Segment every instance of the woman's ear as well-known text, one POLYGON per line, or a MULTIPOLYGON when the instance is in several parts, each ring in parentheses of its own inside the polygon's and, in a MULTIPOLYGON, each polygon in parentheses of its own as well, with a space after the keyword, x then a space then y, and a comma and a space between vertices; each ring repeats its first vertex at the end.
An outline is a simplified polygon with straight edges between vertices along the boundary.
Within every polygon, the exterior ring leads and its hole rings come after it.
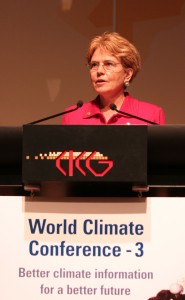
POLYGON ((133 69, 131 68, 126 68, 125 71, 125 79, 124 77, 125 82, 130 82, 132 78, 133 73, 133 69))

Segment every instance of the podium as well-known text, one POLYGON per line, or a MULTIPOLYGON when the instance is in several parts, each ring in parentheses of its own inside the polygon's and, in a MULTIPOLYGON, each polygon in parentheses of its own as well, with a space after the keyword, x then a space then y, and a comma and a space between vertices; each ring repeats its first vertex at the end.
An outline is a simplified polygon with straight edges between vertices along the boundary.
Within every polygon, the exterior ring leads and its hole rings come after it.
MULTIPOLYGON (((81 291, 78 296, 76 291, 84 287, 95 291, 93 298, 98 300, 108 295, 101 291, 111 288, 110 297, 118 296, 119 291, 130 290, 129 299, 150 299, 162 289, 166 290, 176 279, 184 279, 184 266, 183 262, 185 247, 183 240, 185 224, 184 218, 185 200, 185 125, 147 126, 93 126, 27 125, 22 127, 0 127, 0 195, 7 195, 0 200, 2 245, 1 266, 7 270, 8 277, 2 274, 3 292, 10 300, 17 295, 22 298, 39 299, 47 295, 47 298, 82 299, 81 291), (10 282, 14 282, 14 290, 10 289, 10 282)), ((92 294, 88 294, 83 297, 90 298, 92 294)))
POLYGON ((55 189, 61 190, 62 185, 63 196, 74 195, 80 191, 81 195, 88 195, 87 191, 93 196, 96 190, 96 195, 107 195, 107 191, 111 191, 116 189, 116 184, 120 184, 125 189, 132 185, 136 185, 147 186, 147 126, 124 126, 85 126, 81 125, 75 126, 71 125, 67 126, 56 125, 50 126, 28 126, 23 127, 23 181, 27 190, 40 186, 42 191, 43 185, 51 186, 55 183, 55 189))
POLYGON ((168 193, 184 195, 185 179, 185 141, 184 137, 185 131, 185 125, 141 126, 88 126, 80 125, 76 126, 72 125, 65 126, 59 125, 26 125, 22 127, 0 127, 1 150, 0 163, 1 168, 0 173, 0 193, 3 195, 27 195, 31 191, 35 190, 42 194, 42 187, 47 186, 62 191, 62 196, 130 196, 139 191, 147 192, 147 195, 157 195, 160 190, 168 190, 168 193))

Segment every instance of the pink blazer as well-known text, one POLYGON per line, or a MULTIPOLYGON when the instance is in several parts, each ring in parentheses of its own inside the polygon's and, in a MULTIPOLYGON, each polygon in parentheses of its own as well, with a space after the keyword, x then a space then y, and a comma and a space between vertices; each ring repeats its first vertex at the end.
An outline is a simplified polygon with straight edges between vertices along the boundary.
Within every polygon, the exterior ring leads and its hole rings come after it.
MULTIPOLYGON (((110 118, 107 123, 104 117, 99 108, 99 96, 97 98, 89 102, 85 103, 82 107, 75 111, 64 115, 62 119, 62 124, 67 125, 126 125, 147 125, 148 123, 142 121, 135 118, 126 116, 119 113, 117 113, 110 118)), ((165 116, 164 112, 162 108, 156 105, 138 100, 134 98, 127 94, 124 101, 122 107, 119 109, 122 111, 156 123, 161 125, 165 123, 165 116)), ((70 106, 67 110, 76 107, 74 106, 70 106)))

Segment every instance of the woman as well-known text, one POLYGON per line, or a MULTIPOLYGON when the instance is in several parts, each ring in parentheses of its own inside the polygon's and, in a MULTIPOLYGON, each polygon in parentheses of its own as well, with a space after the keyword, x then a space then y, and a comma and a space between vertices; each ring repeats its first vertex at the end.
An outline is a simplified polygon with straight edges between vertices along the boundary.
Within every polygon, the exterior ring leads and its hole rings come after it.
MULTIPOLYGON (((159 124, 165 124, 165 118, 163 110, 158 106, 137 100, 132 97, 125 91, 129 84, 137 74, 141 65, 140 56, 136 48, 127 40, 115 32, 109 33, 106 32, 101 35, 94 37, 90 43, 87 54, 87 61, 90 72, 90 76, 94 90, 97 92, 98 96, 92 101, 85 103, 82 107, 75 111, 64 115, 62 122, 64 124, 99 125, 112 124, 112 125, 131 124, 148 124, 148 122, 141 120, 144 119, 159 124), (111 103, 116 109, 134 116, 125 115, 110 108, 111 103), (136 117, 142 118, 139 120, 136 117)), ((73 107, 67 108, 72 109, 73 107)))

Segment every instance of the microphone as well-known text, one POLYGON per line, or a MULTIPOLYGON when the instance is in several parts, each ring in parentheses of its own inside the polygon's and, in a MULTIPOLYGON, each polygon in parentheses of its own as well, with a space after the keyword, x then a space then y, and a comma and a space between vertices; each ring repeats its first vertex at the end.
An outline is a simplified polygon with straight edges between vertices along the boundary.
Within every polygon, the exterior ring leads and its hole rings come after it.
POLYGON ((79 100, 77 103, 75 108, 61 112, 62 113, 55 114, 41 119, 25 124, 28 125, 33 125, 47 120, 60 116, 65 114, 70 113, 77 110, 78 109, 83 106, 83 101, 79 100))
POLYGON ((113 103, 112 102, 109 106, 110 109, 113 110, 114 110, 119 113, 133 118, 140 120, 153 125, 159 125, 159 124, 143 118, 133 115, 129 113, 127 113, 117 109, 117 106, 113 103))

